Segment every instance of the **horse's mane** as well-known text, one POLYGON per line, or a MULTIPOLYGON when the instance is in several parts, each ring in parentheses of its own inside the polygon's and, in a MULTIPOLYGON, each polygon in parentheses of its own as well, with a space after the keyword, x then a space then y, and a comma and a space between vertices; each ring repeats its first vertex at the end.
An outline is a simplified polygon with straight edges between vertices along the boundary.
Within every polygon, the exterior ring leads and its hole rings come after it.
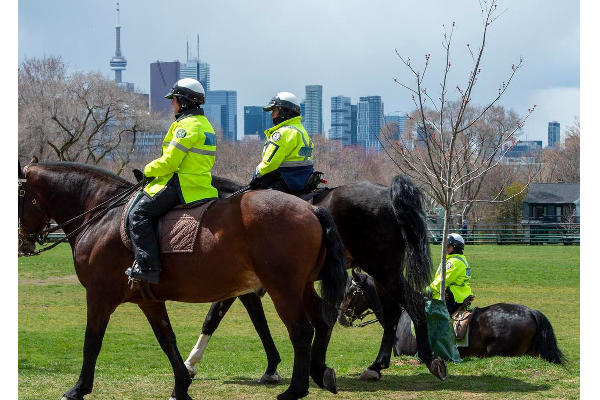
POLYGON ((92 175, 95 177, 110 183, 115 183, 119 186, 131 187, 134 184, 121 177, 111 172, 94 165, 72 162, 41 162, 31 164, 32 166, 53 167, 57 167, 62 169, 67 168, 74 170, 79 170, 83 172, 88 172, 87 175, 92 175))

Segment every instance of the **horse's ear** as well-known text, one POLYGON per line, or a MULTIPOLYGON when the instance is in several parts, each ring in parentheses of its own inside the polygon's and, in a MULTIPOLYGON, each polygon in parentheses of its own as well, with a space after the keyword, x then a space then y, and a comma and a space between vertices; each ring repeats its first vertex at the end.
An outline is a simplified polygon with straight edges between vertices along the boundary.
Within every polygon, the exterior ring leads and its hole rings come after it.
POLYGON ((40 162, 39 161, 37 157, 37 156, 34 155, 31 160, 30 163, 31 164, 40 162))
POLYGON ((137 182, 140 182, 143 178, 144 177, 143 172, 138 169, 133 169, 133 174, 137 182))
POLYGON ((356 268, 352 269, 352 276, 354 281, 358 283, 360 279, 360 274, 359 276, 360 270, 360 268, 356 268))

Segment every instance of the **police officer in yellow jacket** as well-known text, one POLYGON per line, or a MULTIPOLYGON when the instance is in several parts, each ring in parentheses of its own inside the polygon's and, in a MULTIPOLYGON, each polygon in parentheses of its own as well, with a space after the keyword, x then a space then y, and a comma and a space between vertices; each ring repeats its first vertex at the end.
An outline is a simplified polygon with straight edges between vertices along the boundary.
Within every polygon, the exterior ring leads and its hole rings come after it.
POLYGON ((252 179, 249 184, 252 189, 265 188, 270 188, 288 193, 297 194, 303 190, 313 171, 313 164, 312 157, 313 143, 301 122, 300 105, 295 95, 288 92, 279 92, 262 110, 270 111, 274 126, 265 131, 266 139, 262 153, 262 161, 256 168, 252 179))
POLYGON ((170 99, 176 119, 165 136, 162 147, 162 155, 145 166, 144 171, 145 177, 152 179, 144 188, 143 194, 133 206, 129 214, 130 235, 134 250, 135 263, 125 271, 131 280, 158 283, 161 269, 161 261, 153 225, 157 219, 178 204, 190 205, 204 200, 218 197, 218 192, 212 185, 212 177, 210 172, 215 162, 216 148, 216 136, 211 125, 205 116, 201 106, 205 101, 205 93, 201 83, 194 79, 186 78, 177 81, 168 95, 164 97, 170 99))
MULTIPOLYGON (((465 243, 463 238, 459 234, 451 233, 447 239, 446 271, 445 284, 445 299, 449 314, 452 315, 462 304, 469 296, 473 295, 469 282, 471 274, 471 270, 463 253, 465 243)), ((441 265, 433 281, 429 287, 434 299, 440 299, 441 275, 441 265)))

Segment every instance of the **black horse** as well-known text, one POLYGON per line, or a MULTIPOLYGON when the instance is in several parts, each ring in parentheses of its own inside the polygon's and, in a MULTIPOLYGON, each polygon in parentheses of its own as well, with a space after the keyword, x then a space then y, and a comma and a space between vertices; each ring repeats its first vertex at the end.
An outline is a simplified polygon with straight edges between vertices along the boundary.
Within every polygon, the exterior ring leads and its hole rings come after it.
MULTIPOLYGON (((379 352, 376 359, 361 375, 362 380, 376 380, 381 378, 381 370, 389 367, 396 326, 400 318, 402 307, 408 311, 415 323, 419 356, 433 374, 444 381, 447 375, 446 365, 441 358, 434 358, 429 344, 423 296, 418 292, 431 281, 433 272, 420 191, 407 177, 399 175, 393 178, 390 187, 369 182, 362 182, 326 189, 313 198, 314 204, 324 206, 332 215, 343 241, 348 266, 359 266, 376 280, 378 293, 385 315, 384 332, 379 352)), ((279 354, 272 340, 260 299, 256 294, 250 293, 239 297, 248 312, 261 339, 267 355, 268 367, 259 382, 278 382, 280 378, 276 370, 280 360, 279 354)), ((210 338, 236 298, 213 303, 205 320, 200 337, 185 363, 192 377, 196 374, 195 364, 199 362, 210 338)), ((244 186, 228 179, 213 176, 213 184, 224 198, 244 186)))
MULTIPOLYGON (((562 353, 558 347, 556 339, 552 326, 546 316, 539 311, 530 309, 523 305, 507 303, 498 303, 482 308, 474 307, 473 316, 469 325, 468 346, 458 348, 461 357, 473 356, 478 357, 505 356, 518 356, 527 355, 541 358, 551 362, 561 364, 564 360, 562 353)), ((347 295, 341 307, 338 322, 345 326, 349 326, 359 319, 370 309, 376 311, 380 309, 380 304, 374 292, 375 284, 372 278, 358 272, 352 271, 353 280, 347 291, 347 295)), ((403 313, 398 325, 394 347, 394 355, 414 355, 417 351, 416 341, 411 332, 411 319, 407 313, 403 313)))

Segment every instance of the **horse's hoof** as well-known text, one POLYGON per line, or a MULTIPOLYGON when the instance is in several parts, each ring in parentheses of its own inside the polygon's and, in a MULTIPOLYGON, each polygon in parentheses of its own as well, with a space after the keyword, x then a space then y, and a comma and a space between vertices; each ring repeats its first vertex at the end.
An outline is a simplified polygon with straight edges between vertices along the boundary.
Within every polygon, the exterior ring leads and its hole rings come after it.
POLYGON ((308 390, 302 394, 295 394, 291 393, 289 389, 277 396, 277 400, 296 400, 305 397, 309 394, 308 390))
POLYGON ((259 384, 279 384, 282 378, 276 370, 275 373, 271 375, 270 375, 266 373, 261 376, 258 381, 259 384))
POLYGON ((186 368, 187 369, 189 374, 191 378, 193 378, 195 377, 197 373, 197 369, 196 367, 191 365, 185 364, 186 368))
POLYGON ((434 359, 429 367, 430 372, 441 380, 443 381, 447 379, 447 367, 445 362, 442 358, 438 357, 439 358, 434 359))
POLYGON ((379 372, 366 368, 363 372, 359 377, 359 380, 366 381, 377 381, 381 379, 381 375, 379 372))
POLYGON ((326 368, 326 369, 323 376, 323 384, 324 388, 332 393, 337 394, 337 385, 335 371, 331 368, 326 368))

